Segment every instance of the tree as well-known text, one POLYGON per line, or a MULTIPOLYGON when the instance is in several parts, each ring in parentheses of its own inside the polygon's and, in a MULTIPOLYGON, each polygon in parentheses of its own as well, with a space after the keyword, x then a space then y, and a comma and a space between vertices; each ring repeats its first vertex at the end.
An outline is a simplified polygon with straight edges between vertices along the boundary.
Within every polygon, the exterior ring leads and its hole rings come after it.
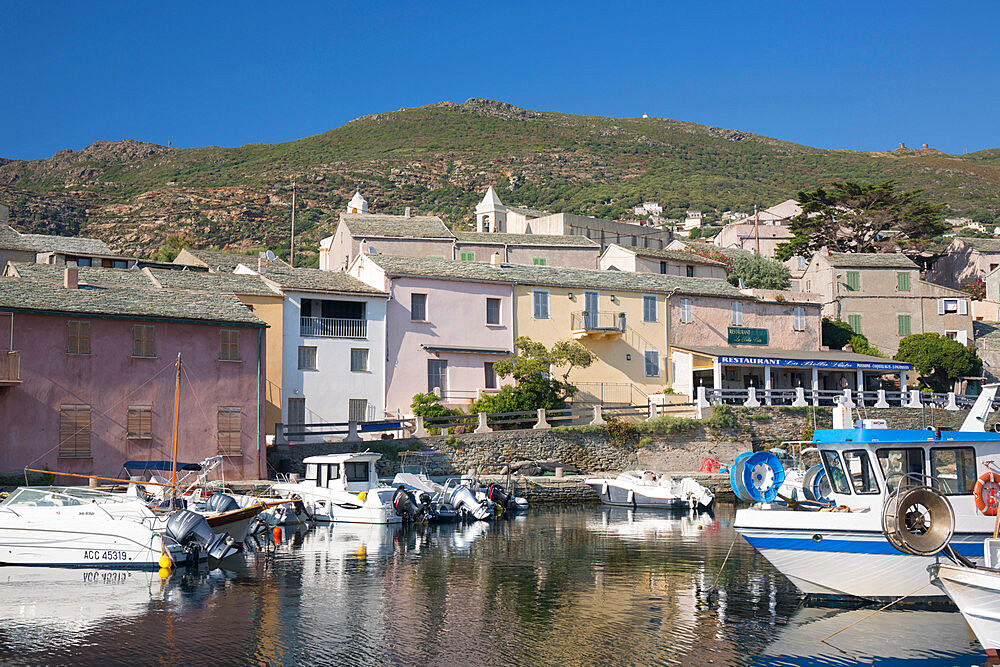
POLYGON ((895 359, 900 361, 909 362, 931 388, 939 392, 947 392, 952 390, 955 381, 963 377, 980 375, 982 368, 982 362, 973 350, 962 344, 943 335, 932 333, 910 335, 901 340, 895 359))
POLYGON ((834 320, 824 317, 822 321, 821 333, 822 345, 837 350, 841 349, 851 342, 851 339, 855 336, 859 336, 849 324, 840 320, 834 320))
POLYGON ((784 290, 790 287, 790 270, 782 264, 765 258, 756 254, 751 255, 740 255, 731 260, 729 270, 728 281, 735 286, 739 286, 741 279, 745 288, 784 290))
POLYGON ((939 235, 948 228, 941 218, 943 206, 929 203, 921 199, 922 190, 899 190, 895 181, 889 180, 880 183, 863 185, 852 181, 832 183, 828 189, 822 187, 809 191, 799 191, 796 197, 803 211, 791 220, 789 227, 794 236, 790 241, 778 247, 777 256, 779 260, 786 260, 795 255, 809 256, 824 246, 835 252, 879 252, 890 248, 885 233, 891 231, 895 235, 894 242, 910 247, 939 235))
POLYGON ((566 400, 578 391, 568 380, 573 368, 584 368, 590 366, 597 356, 577 342, 559 341, 549 349, 542 344, 524 336, 515 340, 516 355, 494 363, 494 372, 500 377, 512 377, 516 382, 515 386, 504 386, 497 394, 485 395, 472 404, 470 412, 509 412, 534 410, 539 408, 552 409, 564 407, 566 400), (562 368, 561 379, 552 378, 551 368, 562 368))
POLYGON ((419 393, 414 395, 410 406, 413 410, 414 416, 429 417, 452 416, 462 413, 460 411, 446 407, 440 404, 442 398, 432 393, 423 394, 419 393))

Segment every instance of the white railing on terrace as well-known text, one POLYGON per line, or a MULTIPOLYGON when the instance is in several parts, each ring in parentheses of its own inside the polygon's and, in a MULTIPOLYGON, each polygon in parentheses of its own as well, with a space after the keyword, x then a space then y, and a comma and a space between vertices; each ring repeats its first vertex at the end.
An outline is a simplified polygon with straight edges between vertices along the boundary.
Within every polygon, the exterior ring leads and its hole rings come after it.
POLYGON ((571 330, 575 331, 612 332, 624 332, 625 328, 625 318, 610 312, 589 313, 582 311, 571 313, 571 330))
MULTIPOLYGON (((850 390, 851 402, 860 407, 918 407, 956 409, 971 407, 977 397, 973 395, 951 394, 945 393, 885 391, 864 391, 850 390)), ((798 401, 804 401, 804 404, 831 406, 846 396, 846 390, 815 390, 803 388, 801 400, 795 388, 775 389, 755 388, 753 399, 763 405, 792 405, 798 401)), ((720 389, 704 388, 705 400, 710 404, 719 404, 742 405, 750 401, 750 393, 748 389, 720 389)))
POLYGON ((363 339, 367 338, 367 320, 362 319, 309 317, 302 317, 300 324, 300 335, 308 336, 363 339))

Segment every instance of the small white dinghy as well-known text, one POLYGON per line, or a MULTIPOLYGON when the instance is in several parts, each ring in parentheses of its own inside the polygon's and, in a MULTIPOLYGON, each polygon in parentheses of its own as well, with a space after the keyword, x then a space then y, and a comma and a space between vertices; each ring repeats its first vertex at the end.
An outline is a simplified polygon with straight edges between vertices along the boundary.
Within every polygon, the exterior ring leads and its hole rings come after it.
POLYGON ((714 502, 714 493, 690 477, 685 477, 678 482, 665 475, 659 475, 649 470, 633 470, 623 472, 613 479, 603 478, 586 479, 585 483, 597 491, 603 503, 615 506, 673 509, 708 509, 714 502))

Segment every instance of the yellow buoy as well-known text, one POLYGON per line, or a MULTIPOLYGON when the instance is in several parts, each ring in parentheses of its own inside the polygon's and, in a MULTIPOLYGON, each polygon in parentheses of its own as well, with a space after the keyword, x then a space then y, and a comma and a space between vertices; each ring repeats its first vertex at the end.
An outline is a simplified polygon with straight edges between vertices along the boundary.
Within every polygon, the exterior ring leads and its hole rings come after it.
POLYGON ((357 552, 357 556, 362 559, 366 558, 367 554, 366 546, 362 544, 358 547, 357 552))
POLYGON ((357 494, 360 501, 364 502, 365 501, 367 496, 367 491, 363 491, 357 494))
POLYGON ((161 568, 158 572, 160 579, 163 580, 167 579, 170 575, 171 571, 169 569, 165 568, 161 568))
POLYGON ((172 561, 168 555, 164 553, 159 559, 158 563, 161 569, 170 571, 169 570, 173 565, 172 561))

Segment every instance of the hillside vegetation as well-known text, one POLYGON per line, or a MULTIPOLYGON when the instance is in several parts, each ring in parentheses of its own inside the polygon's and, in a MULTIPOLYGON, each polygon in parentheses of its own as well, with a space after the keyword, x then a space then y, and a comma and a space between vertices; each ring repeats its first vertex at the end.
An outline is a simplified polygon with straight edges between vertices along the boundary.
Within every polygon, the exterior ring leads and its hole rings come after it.
POLYGON ((401 213, 406 205, 416 212, 442 215, 451 226, 471 224, 473 209, 488 184, 497 184, 500 197, 509 204, 613 218, 631 218, 631 207, 646 199, 660 202, 674 217, 686 209, 751 211, 793 197, 796 191, 841 179, 869 182, 893 178, 906 188, 925 188, 927 199, 947 204, 952 214, 992 222, 1000 212, 1000 149, 953 157, 935 150, 899 150, 877 153, 818 149, 743 132, 663 119, 624 119, 529 111, 500 102, 472 99, 463 104, 443 103, 362 117, 329 132, 284 144, 176 149, 137 141, 97 142, 80 151, 62 151, 45 160, 0 162, 0 201, 13 206, 12 221, 22 231, 92 235, 120 250, 150 256, 168 239, 196 246, 241 249, 287 246, 292 180, 298 184, 297 245, 305 251, 333 229, 337 214, 359 187, 375 212, 401 213))

